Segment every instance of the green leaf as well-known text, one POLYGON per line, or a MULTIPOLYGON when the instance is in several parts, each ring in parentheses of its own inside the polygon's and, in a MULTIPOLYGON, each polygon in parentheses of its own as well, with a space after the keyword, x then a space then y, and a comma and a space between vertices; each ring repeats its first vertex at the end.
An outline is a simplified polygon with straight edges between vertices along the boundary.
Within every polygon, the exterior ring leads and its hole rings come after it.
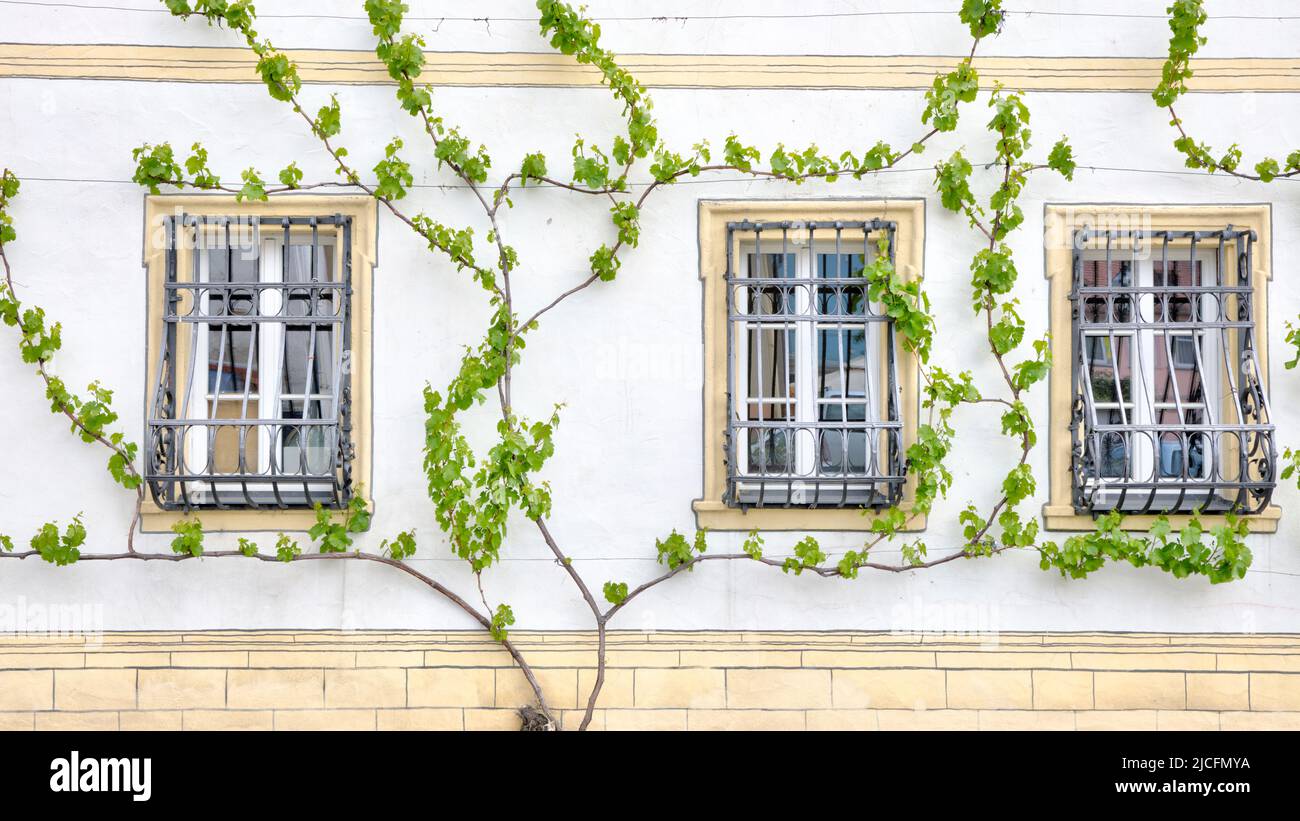
POLYGON ((1048 166, 1059 173, 1067 180, 1072 180, 1076 166, 1071 147, 1064 135, 1052 148, 1048 158, 1048 166))
POLYGON ((259 201, 268 201, 268 195, 265 188, 265 183, 254 168, 249 168, 240 173, 244 184, 241 189, 236 195, 236 201, 240 203, 244 200, 259 201))
POLYGON ((297 167, 296 163, 291 163, 279 172, 279 179, 281 183, 291 189, 298 189, 303 178, 303 172, 297 167))
POLYGON ((381 552, 397 561, 402 561, 414 555, 416 551, 416 543, 413 531, 405 531, 397 534, 393 541, 384 540, 380 546, 381 552))
POLYGON ((180 519, 172 525, 171 530, 178 535, 171 541, 171 547, 174 553, 195 557, 201 556, 203 552, 204 533, 201 520, 196 517, 192 519, 180 519))
POLYGON ((511 608, 507 605, 501 603, 492 614, 490 622, 490 632, 494 639, 500 642, 505 642, 508 636, 507 628, 515 623, 515 617, 511 608))
POLYGON ((604 597, 611 604, 618 605, 622 603, 627 599, 628 593, 628 587, 627 583, 621 582, 605 582, 603 587, 604 597))
POLYGON ((276 550, 276 555, 278 560, 286 563, 291 562, 301 554, 301 549, 297 542, 293 540, 282 532, 277 535, 276 550))

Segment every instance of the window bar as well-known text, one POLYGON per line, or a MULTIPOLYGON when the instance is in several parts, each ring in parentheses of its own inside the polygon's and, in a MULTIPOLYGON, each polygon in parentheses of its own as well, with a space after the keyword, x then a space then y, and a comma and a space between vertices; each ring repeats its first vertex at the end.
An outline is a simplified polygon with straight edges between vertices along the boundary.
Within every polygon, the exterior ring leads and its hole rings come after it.
MULTIPOLYGON (((1272 422, 1271 404, 1264 383, 1265 376, 1258 357, 1258 351, 1255 341, 1256 330, 1252 320, 1243 331, 1247 340, 1253 392, 1255 396, 1256 408, 1255 417, 1257 421, 1272 422)), ((1253 320, 1254 313, 1253 270, 1253 242, 1256 237, 1254 231, 1239 232, 1236 238, 1238 250, 1237 281, 1249 298, 1248 311, 1244 319, 1253 320)), ((1276 444, 1272 434, 1262 435, 1256 433, 1251 452, 1267 447, 1267 460, 1259 464, 1259 474, 1266 482, 1275 479, 1277 461, 1276 444)), ((1261 505, 1266 507, 1271 500, 1272 487, 1264 489, 1261 505)), ((1262 452, 1256 462, 1264 460, 1262 452)))
MULTIPOLYGON (((350 270, 347 263, 343 261, 339 277, 343 282, 343 295, 331 300, 331 309, 339 313, 343 321, 337 337, 334 341, 333 374, 330 411, 332 418, 342 419, 344 411, 341 395, 344 363, 344 351, 350 343, 350 324, 345 307, 350 300, 350 270)), ((331 484, 335 507, 342 507, 346 500, 347 488, 343 482, 338 481, 341 468, 346 461, 341 455, 345 440, 342 428, 347 424, 342 422, 340 429, 335 435, 335 441, 325 443, 331 456, 330 472, 334 480, 331 484)), ((341 215, 335 214, 335 241, 345 231, 344 220, 341 215)), ((343 247, 350 248, 350 244, 345 238, 343 247)), ((336 244, 336 254, 342 256, 336 244)))
MULTIPOLYGON (((1092 428, 1086 427, 1083 444, 1085 458, 1081 470, 1087 470, 1087 454, 1091 454, 1091 464, 1096 480, 1092 485, 1086 502, 1090 506, 1100 488, 1102 477, 1103 434, 1097 432, 1100 423, 1096 407, 1095 388, 1092 380, 1093 348, 1089 343, 1090 339, 1097 338, 1086 333, 1080 325, 1079 303, 1087 304, 1087 300, 1082 297, 1081 289, 1085 287, 1083 273, 1084 269, 1079 245, 1096 241, 1093 232, 1085 230, 1076 235, 1074 260, 1075 264, 1075 304, 1072 313, 1079 353, 1074 365, 1078 370, 1075 383, 1083 387, 1084 411, 1092 428)), ((1106 319, 1110 319, 1112 308, 1110 299, 1107 295, 1104 300, 1106 319)), ((1106 284, 1110 284, 1109 261, 1103 273, 1106 284)), ((1110 358, 1114 359, 1114 351, 1112 347, 1110 358)))
MULTIPOLYGON (((189 312, 186 318, 190 319, 189 348, 187 355, 188 374, 184 391, 178 400, 178 417, 187 418, 193 401, 192 392, 195 373, 195 324, 207 310, 208 293, 206 287, 195 287, 189 312)), ((191 282, 198 282, 200 273, 200 255, 207 249, 206 218, 201 226, 196 217, 191 223, 194 233, 194 248, 190 256, 192 264, 190 274, 191 282)), ((178 475, 184 477, 192 473, 189 464, 191 446, 190 438, 194 433, 194 424, 180 426, 179 451, 180 458, 178 475)), ((187 513, 192 507, 193 503, 190 497, 189 481, 183 478, 177 482, 187 513)), ((178 331, 182 326, 182 319, 178 317, 178 331)))
MULTIPOLYGON (((760 320, 756 323, 757 343, 754 347, 757 361, 758 407, 760 421, 766 421, 767 414, 764 401, 763 382, 763 335, 764 323, 760 320)), ((767 428, 759 426, 759 437, 760 475, 767 475, 767 428)), ((752 267, 755 277, 761 273, 761 223, 755 229, 755 248, 752 267)), ((761 479, 758 497, 760 507, 763 506, 766 484, 761 479)))
MULTIPOLYGON (((1147 415, 1144 421, 1151 426, 1145 431, 1135 432, 1135 436, 1143 437, 1151 455, 1150 479, 1153 486, 1146 494, 1146 501, 1139 512, 1143 515, 1148 514, 1157 497, 1157 491, 1155 487, 1161 475, 1161 435, 1159 429, 1158 413, 1155 407, 1155 384, 1148 384, 1144 353, 1145 345, 1142 332, 1135 328, 1133 335, 1133 352, 1137 361, 1137 379, 1142 389, 1139 394, 1146 404, 1147 415)), ((1140 283, 1138 261, 1138 237, 1130 237, 1129 284, 1131 296, 1127 300, 1129 319, 1141 324, 1142 295, 1139 288, 1140 283)), ((1134 396, 1134 414, 1141 419, 1138 397, 1134 396)))
MULTIPOLYGON (((165 288, 162 336, 157 368, 158 386, 155 393, 154 418, 166 418, 174 414, 175 382, 176 317, 178 313, 179 296, 175 288, 165 288)), ((155 474, 167 469, 175 470, 175 430, 161 428, 155 433, 146 422, 149 457, 155 474)), ((165 286, 175 285, 177 277, 176 253, 177 237, 176 216, 165 219, 165 286)), ((173 497, 170 484, 165 485, 151 481, 151 489, 155 497, 163 497, 170 501, 173 497)))
MULTIPOLYGON (((848 497, 849 458, 847 420, 848 422, 848 407, 847 396, 849 388, 849 372, 847 356, 851 350, 851 344, 846 346, 845 339, 844 307, 841 300, 844 295, 841 282, 842 222, 835 221, 834 266, 833 272, 834 282, 832 294, 838 353, 838 370, 840 382, 840 423, 845 426, 838 432, 841 455, 840 467, 841 479, 841 497, 836 507, 844 507, 848 497)), ((820 452, 824 447, 824 438, 828 431, 823 427, 819 432, 822 440, 818 442, 817 461, 820 461, 820 452)))
POLYGON ((359 367, 351 358, 354 354, 352 347, 352 323, 351 302, 353 293, 352 262, 352 218, 335 215, 340 223, 344 245, 341 251, 343 278, 342 301, 339 309, 342 313, 342 328, 338 354, 339 365, 335 370, 335 395, 341 397, 341 403, 335 409, 341 421, 337 457, 341 463, 339 470, 341 477, 339 495, 340 507, 351 499, 352 491, 351 461, 354 456, 351 408, 352 396, 350 370, 346 373, 342 364, 346 361, 352 367, 359 367))
MULTIPOLYGON (((1101 435, 1097 431, 1099 424, 1098 412, 1095 405, 1095 396, 1091 372, 1092 368, 1091 349, 1087 341, 1091 338, 1081 329, 1074 335, 1080 350, 1073 366, 1076 370, 1075 383, 1083 398, 1083 406, 1080 410, 1080 414, 1086 417, 1091 426, 1083 426, 1082 441, 1075 444, 1083 449, 1080 453, 1081 464, 1079 469, 1081 476, 1086 477, 1089 461, 1097 482, 1093 483, 1088 494, 1088 505, 1090 505, 1098 490, 1101 477, 1101 435)), ((1080 490, 1087 485, 1081 481, 1080 490)))
MULTIPOLYGON (((246 422, 248 418, 248 406, 251 390, 251 377, 256 356, 260 354, 261 322, 249 324, 248 351, 244 374, 244 389, 241 402, 240 419, 246 422)), ((240 485, 246 504, 254 509, 262 507, 251 497, 248 486, 247 444, 250 427, 246 424, 240 424, 238 431, 238 468, 241 475, 240 485)), ((252 221, 252 251, 254 255, 254 282, 259 285, 262 281, 261 274, 261 248, 260 221, 252 221)), ((251 292, 250 315, 261 317, 261 289, 256 289, 251 292)), ((262 390, 260 368, 259 369, 259 407, 261 404, 262 390)), ((262 415, 259 409, 258 418, 262 415)))
MULTIPOLYGON (((1244 506, 1246 490, 1246 460, 1244 436, 1244 426, 1248 425, 1237 378, 1239 364, 1231 360, 1235 358, 1229 348, 1226 337, 1230 332, 1226 327, 1221 333, 1220 346, 1224 368, 1233 402, 1230 407, 1236 412, 1236 430, 1228 430, 1223 433, 1236 439, 1237 449, 1236 460, 1238 464, 1237 485, 1237 497, 1232 503, 1232 511, 1240 510, 1244 506)), ((1217 259, 1216 282, 1221 286, 1227 285, 1222 267, 1222 254, 1217 259)), ((1194 261, 1196 244, 1202 236, 1197 232, 1193 232, 1191 242, 1192 252, 1194 261)), ((1239 329, 1234 335, 1239 346, 1242 333, 1239 329)), ((1235 305, 1240 309, 1240 294, 1234 296, 1235 305)), ((1220 316, 1227 320, 1225 308, 1220 306, 1220 316)))
MULTIPOLYGON (((281 322, 279 335, 280 341, 277 364, 273 373, 277 388, 284 383, 286 376, 288 325, 290 298, 288 278, 291 254, 291 219, 285 216, 282 221, 281 267, 278 286, 279 296, 278 312, 281 322)), ((275 434, 270 438, 269 459, 269 470, 272 480, 271 484, 277 504, 282 508, 288 507, 281 495, 279 477, 283 475, 286 467, 280 462, 287 435, 287 426, 284 421, 281 402, 277 395, 276 400, 280 407, 276 408, 274 416, 278 423, 274 426, 275 434)))
MULTIPOLYGON (((1248 391, 1248 401, 1251 419, 1258 420, 1264 412, 1264 394, 1258 370, 1254 368, 1254 333, 1248 324, 1238 332, 1239 349, 1238 364, 1243 391, 1248 391)), ((1246 441, 1240 441, 1240 450, 1242 454, 1239 501, 1243 506, 1250 477, 1249 469, 1251 460, 1261 446, 1260 437, 1256 436, 1246 441)), ((1240 252, 1243 237, 1238 233, 1234 240, 1238 249, 1236 271, 1236 284, 1240 286, 1250 282, 1249 263, 1240 252)), ((1237 320, 1248 321, 1253 315, 1253 301, 1251 293, 1248 289, 1237 297, 1237 320)), ((1249 434, 1244 428, 1239 435, 1240 440, 1247 440, 1249 434)))
MULTIPOLYGON (((1238 411, 1238 423, 1243 426, 1248 425, 1242 400, 1242 394, 1237 387, 1239 383, 1245 390, 1245 375, 1243 370, 1241 357, 1246 329, 1239 329, 1234 335, 1236 339, 1236 363, 1226 364, 1229 354, 1227 344, 1220 345, 1224 351, 1225 363, 1238 411)), ((1244 426, 1234 433, 1237 445, 1238 479, 1239 484, 1237 496, 1232 506, 1233 512, 1242 509, 1245 504, 1248 476, 1248 455, 1246 446, 1244 426)), ((1221 285, 1226 283, 1225 260, 1225 236, 1220 232, 1216 248, 1216 281, 1221 285)), ((1250 314, 1244 312, 1243 294, 1237 293, 1234 299, 1238 321, 1243 320, 1250 314)), ((1236 282, 1240 285, 1240 271, 1236 282)), ((1225 320, 1228 316, 1221 310, 1225 320)), ((1228 230, 1232 231, 1232 226, 1228 225, 1228 230)))
POLYGON ((1244 336, 1248 343, 1248 352, 1254 391, 1256 393, 1263 420, 1268 421, 1272 420, 1271 403, 1267 393, 1264 389, 1264 373, 1258 357, 1258 348, 1256 344, 1256 329, 1253 322, 1254 310, 1253 283, 1253 248, 1254 232, 1250 231, 1247 235, 1238 235, 1237 240, 1239 247, 1244 245, 1244 251, 1239 251, 1238 274, 1238 283, 1249 300, 1246 315, 1238 318, 1250 322, 1244 329, 1244 336))
MULTIPOLYGON (((1204 411, 1207 424, 1212 426, 1216 424, 1215 418, 1218 413, 1216 404, 1208 394, 1206 376, 1208 372, 1205 365, 1205 359, 1199 337, 1193 337, 1198 340, 1193 347, 1193 351, 1196 363, 1196 372, 1201 380, 1204 411)), ((1202 303, 1204 299, 1203 291, 1195 301, 1196 307, 1193 316, 1193 322, 1198 323, 1204 319, 1202 303)), ((1213 321, 1219 321, 1223 314, 1223 292, 1218 292, 1215 298, 1218 305, 1213 321)), ((1204 276, 1193 266, 1193 275, 1197 282, 1197 287, 1203 287, 1204 276)), ((1214 458, 1216 473, 1218 470, 1218 457, 1214 458)), ((1222 330, 1217 341, 1222 342, 1222 330)), ((1199 324, 1194 324, 1193 329, 1198 328, 1199 324)))
MULTIPOLYGON (((1173 309, 1172 274, 1168 258, 1170 232, 1162 232, 1161 265, 1163 284, 1167 291, 1159 296, 1161 308, 1158 319, 1162 323, 1164 330, 1162 334, 1166 356, 1166 384, 1172 388, 1179 427, 1179 441, 1181 457, 1181 481, 1177 499, 1173 506, 1176 511, 1182 509, 1188 488, 1192 439, 1186 430, 1187 420, 1175 367, 1171 330, 1174 317, 1173 309)), ((1192 335, 1194 353, 1201 343, 1194 330, 1192 335)), ((1189 307, 1201 298, 1189 294, 1189 307)), ((1190 276, 1199 279, 1193 266, 1190 276)), ((1196 308, 1190 308, 1191 315, 1195 316, 1196 308)), ((1194 377, 1200 372, 1194 372, 1194 377)))
MULTIPOLYGON (((1221 433, 1216 432, 1215 414, 1217 413, 1213 399, 1203 387, 1203 406, 1208 430, 1201 436, 1209 436, 1209 441, 1206 450, 1206 458, 1210 460, 1211 467, 1207 481, 1211 487, 1221 483, 1224 479, 1220 451, 1221 433)), ((1207 371, 1204 357, 1200 345, 1196 344, 1193 348, 1197 372, 1201 377, 1203 386, 1207 371)), ((1222 424, 1227 424, 1225 419, 1222 424)))
MULTIPOLYGON (((1115 392, 1123 429, 1122 439, 1124 443, 1123 454, 1124 481, 1121 486, 1117 507, 1122 508, 1127 495, 1128 485, 1133 475, 1133 437, 1127 412, 1120 370, 1119 351, 1113 325, 1117 316, 1113 286, 1113 243, 1117 236, 1116 231, 1112 230, 1106 233, 1106 267, 1104 276, 1108 287, 1107 297, 1108 317, 1108 337, 1110 345, 1110 357, 1113 370, 1115 392)), ((1130 360, 1133 353, 1130 349, 1130 360)))
POLYGON ((1080 431, 1087 402, 1080 399, 1087 394, 1082 378, 1081 358, 1086 355, 1086 349, 1082 342, 1082 335, 1080 327, 1080 314, 1082 270, 1082 257, 1079 246, 1087 234, 1075 229, 1071 234, 1071 288, 1070 292, 1071 312, 1071 343, 1078 346, 1077 353, 1071 357, 1071 384, 1077 399, 1072 403, 1070 425, 1071 449, 1072 499, 1077 509, 1083 502, 1082 488, 1086 485, 1083 477, 1087 448, 1086 444, 1081 442, 1080 431))
MULTIPOLYGON (((889 420, 901 420, 901 400, 896 361, 897 355, 896 334, 892 321, 886 328, 888 374, 889 388, 889 420)), ((887 429, 889 469, 891 475, 904 474, 906 469, 902 459, 901 428, 887 429)), ((889 263, 891 271, 896 270, 896 258, 894 238, 890 231, 888 245, 889 263)), ((890 489, 890 502, 895 505, 902 496, 902 484, 894 484, 890 489)), ((892 228, 892 224, 887 224, 887 228, 892 228)))
MULTIPOLYGON (((208 419, 212 424, 208 425, 207 448, 210 476, 216 473, 214 460, 215 456, 216 433, 221 391, 223 381, 228 332, 229 326, 224 322, 215 324, 219 327, 218 348, 218 359, 216 363, 216 386, 212 386, 212 373, 210 359, 208 363, 208 372, 205 376, 209 388, 212 392, 212 397, 208 400, 210 408, 208 419)), ((215 484, 211 490, 216 495, 215 484)), ((216 329, 210 327, 209 334, 216 329)))
MULTIPOLYGON (((735 277, 733 235, 728 230, 726 248, 726 268, 724 275, 726 310, 726 410, 727 422, 724 434, 723 455, 726 478, 724 501, 737 504, 741 501, 736 493, 738 464, 733 419, 738 416, 735 400, 736 367, 735 346, 736 329, 730 318, 736 313, 734 281, 735 277)), ((749 305, 753 304, 746 285, 746 300, 749 305)), ((748 399, 746 395, 744 407, 748 408, 748 399)))
POLYGON ((316 286, 319 281, 317 253, 319 242, 317 218, 312 217, 310 221, 311 231, 311 244, 309 250, 309 274, 311 286, 307 289, 308 303, 307 307, 309 340, 306 356, 303 381, 302 415, 298 435, 299 457, 299 471, 303 478, 304 494, 309 504, 313 502, 308 478, 309 474, 307 431, 313 429, 305 423, 311 420, 312 397, 318 392, 319 387, 316 377, 316 363, 317 325, 315 321, 317 314, 319 290, 316 286))
MULTIPOLYGON (((201 321, 208 310, 210 299, 209 288, 201 286, 195 288, 189 316, 191 328, 188 358, 188 374, 185 391, 178 406, 180 412, 186 417, 190 417, 190 409, 193 403, 193 389, 197 365, 197 342, 194 323, 201 321)), ((196 283, 201 272, 200 263, 200 255, 207 250, 207 218, 203 217, 201 228, 198 218, 194 218, 193 225, 195 232, 195 247, 191 277, 196 283)), ((188 424, 183 427, 181 474, 187 476, 195 473, 189 464, 189 438, 194 432, 194 425, 188 424)), ((192 503, 187 480, 180 483, 187 513, 191 509, 192 503)))
MULTIPOLYGON (((799 371, 795 373, 796 397, 790 396, 791 376, 789 367, 790 361, 790 335, 793 331, 796 356, 799 343, 797 326, 793 327, 786 323, 781 334, 782 344, 781 356, 783 364, 784 378, 782 388, 785 399, 785 419, 788 424, 797 419, 797 402, 799 371)), ((798 288, 781 284, 776 290, 776 295, 780 302, 780 307, 777 312, 784 315, 792 311, 798 314, 798 288)), ((791 279, 787 275, 789 222, 781 222, 780 280, 791 279)), ((787 481, 785 507, 790 507, 793 500, 793 479, 787 481)), ((787 474, 791 473, 789 463, 792 450, 787 440, 786 454, 787 466, 787 474)), ((795 273, 797 274, 798 266, 796 261, 795 273)))
MULTIPOLYGON (((868 224, 863 226, 862 270, 858 276, 862 281, 860 300, 864 317, 864 340, 869 356, 872 349, 871 340, 873 329, 873 321, 877 315, 869 299, 870 287, 866 280, 870 256, 870 237, 872 225, 868 224)), ((864 404, 865 416, 872 421, 876 420, 875 392, 872 385, 872 372, 870 357, 864 369, 864 404)), ((879 469, 878 446, 877 436, 873 433, 867 437, 867 445, 864 455, 864 466, 870 476, 878 475, 879 469)), ((869 490, 874 496, 874 483, 869 490)))
MULTIPOLYGON (((1173 390, 1177 415, 1180 425, 1186 425, 1186 417, 1181 397, 1181 389, 1173 371, 1174 360, 1169 323, 1173 321, 1171 310, 1173 299, 1171 292, 1161 295, 1161 304, 1160 321, 1166 326, 1163 335, 1166 353, 1167 380, 1173 390)), ((1163 235, 1161 258, 1162 277, 1166 288, 1170 287, 1171 272, 1168 260, 1169 232, 1165 231, 1163 235)), ((1199 346, 1197 337, 1193 335, 1194 348, 1199 346)), ((1193 267, 1192 276, 1197 276, 1193 267)))
MULTIPOLYGON (((207 472, 212 498, 218 508, 223 509, 227 507, 216 488, 215 477, 218 471, 215 461, 216 455, 216 441, 220 427, 216 423, 222 384, 229 317, 230 291, 225 289, 221 299, 221 320, 208 324, 209 344, 214 325, 219 327, 219 355, 217 365, 217 383, 215 388, 212 387, 210 352, 204 352, 205 366, 205 387, 212 391, 211 408, 208 418, 207 433, 207 472)), ((229 217, 222 217, 221 224, 224 236, 227 261, 226 272, 227 287, 233 280, 234 266, 229 217)), ((209 305, 211 305, 212 290, 219 289, 209 289, 209 305)))
MULTIPOLYGON (((816 508, 821 496, 819 460, 824 431, 814 423, 819 416, 817 395, 799 397, 804 399, 803 418, 794 420, 794 426, 786 429, 794 434, 794 448, 788 450, 787 455, 792 451, 794 456, 793 466, 787 466, 787 499, 792 491, 795 478, 801 471, 798 452, 802 429, 798 425, 802 423, 812 423, 808 430, 813 452, 809 455, 809 478, 812 489, 811 507, 816 508)), ((806 277, 800 277, 797 260, 795 272, 796 279, 804 279, 805 306, 796 305, 796 312, 803 321, 795 322, 796 351, 801 343, 815 350, 817 343, 817 299, 816 295, 817 261, 815 232, 817 227, 815 221, 807 221, 808 234, 806 244, 806 277), (798 337, 811 335, 812 339, 804 341, 798 337)), ((801 381, 805 387, 811 380, 806 378, 801 381)))

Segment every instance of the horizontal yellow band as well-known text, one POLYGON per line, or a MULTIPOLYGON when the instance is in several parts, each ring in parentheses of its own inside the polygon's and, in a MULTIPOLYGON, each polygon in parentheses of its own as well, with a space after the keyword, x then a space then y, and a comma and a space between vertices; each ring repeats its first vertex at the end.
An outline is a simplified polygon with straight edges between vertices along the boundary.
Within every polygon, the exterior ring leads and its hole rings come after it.
MULTIPOLYGON (((960 58, 946 56, 630 55, 621 56, 621 64, 648 86, 686 88, 926 89, 936 73, 952 68, 960 58)), ((252 53, 242 48, 100 45, 0 44, 0 77, 188 82, 259 83, 252 53)), ((1150 91, 1159 81, 1163 61, 1159 58, 1011 57, 978 57, 975 62, 986 85, 997 81, 1010 88, 1046 91, 1150 91)), ((545 53, 429 52, 423 80, 438 86, 547 86, 592 87, 599 85, 599 72, 564 55, 545 53)), ((1205 92, 1300 92, 1300 63, 1292 59, 1228 58, 1195 60, 1190 89, 1205 92)), ((297 64, 304 83, 385 84, 391 81, 385 68, 370 51, 289 49, 285 51, 297 64)))

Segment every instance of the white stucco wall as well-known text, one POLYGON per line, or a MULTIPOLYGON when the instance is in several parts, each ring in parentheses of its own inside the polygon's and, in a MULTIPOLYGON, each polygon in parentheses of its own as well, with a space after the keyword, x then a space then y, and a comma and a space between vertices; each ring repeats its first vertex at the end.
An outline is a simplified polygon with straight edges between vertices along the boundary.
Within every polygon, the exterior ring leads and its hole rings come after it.
MULTIPOLYGON (((701 323, 695 219, 700 198, 927 197, 925 275, 940 323, 937 359, 945 368, 973 370, 982 386, 1000 383, 968 304, 968 264, 979 237, 933 198, 930 164, 961 146, 973 160, 992 156, 984 97, 965 109, 961 131, 940 137, 898 174, 801 187, 716 177, 656 193, 644 215, 641 247, 627 255, 617 282, 593 287, 551 314, 530 342, 513 390, 520 411, 540 417, 556 402, 567 403, 546 477, 554 487, 553 531, 595 588, 608 578, 636 583, 654 575, 654 538, 694 527, 690 504, 701 492, 701 323)), ((146 393, 144 276, 141 264, 142 191, 131 183, 131 148, 144 141, 203 142, 224 179, 253 164, 269 177, 294 158, 312 181, 334 177, 326 157, 289 109, 268 98, 262 86, 0 78, 0 161, 26 180, 13 212, 20 240, 8 249, 22 296, 64 323, 64 347, 55 369, 75 387, 98 377, 113 387, 129 434, 139 437, 146 393)), ((1087 630, 1294 631, 1300 623, 1300 492, 1285 484, 1274 498, 1284 511, 1277 535, 1250 537, 1255 563, 1245 580, 1220 586, 1117 565, 1077 582, 1039 571, 1035 555, 1006 555, 901 576, 868 572, 855 582, 794 577, 748 564, 709 565, 659 588, 620 617, 622 627, 739 629, 962 628, 1087 630)), ((275 566, 216 559, 178 564, 122 562, 55 568, 36 561, 0 563, 0 602, 98 603, 108 628, 317 627, 467 627, 465 616, 390 568, 333 564, 275 566)), ((1027 220, 1013 241, 1022 275, 1017 290, 1032 338, 1046 330, 1048 290, 1043 271, 1042 212, 1046 202, 1272 203, 1274 235, 1270 343, 1281 351, 1284 318, 1300 313, 1300 187, 1285 181, 1268 186, 1181 172, 1166 117, 1144 93, 1029 93, 1039 155, 1066 132, 1080 164, 1120 170, 1079 170, 1073 183, 1036 175, 1022 200, 1027 220)), ((375 525, 362 547, 414 526, 422 548, 413 563, 469 595, 473 579, 440 538, 423 485, 421 386, 447 382, 465 344, 477 343, 485 308, 479 287, 428 252, 404 226, 382 212, 375 289, 375 525)), ((12 353, 13 333, 2 329, 0 365, 0 530, 24 542, 42 522, 84 511, 92 552, 121 550, 131 504, 104 472, 105 453, 77 442, 48 410, 37 376, 12 353)), ((913 91, 659 90, 653 93, 664 138, 683 148, 705 136, 718 146, 732 130, 759 144, 862 148, 881 138, 905 146, 921 134, 922 93, 913 91)), ((805 21, 608 22, 608 46, 641 53, 957 54, 970 45, 954 14, 805 21)), ((437 90, 437 107, 511 169, 526 152, 543 149, 561 171, 574 134, 609 135, 618 114, 601 89, 449 88, 437 90)), ((611 232, 601 202, 555 190, 517 192, 503 227, 524 261, 514 291, 525 314, 584 276, 586 255, 611 232)), ((1165 46, 1164 3, 1019 1, 1018 7, 1049 11, 1110 11, 1154 16, 1129 19, 1016 15, 983 54, 1055 56, 1162 56, 1165 46)), ((29 42, 235 45, 231 34, 156 14, 0 6, 0 41, 29 42)), ((589 627, 585 609, 531 526, 521 519, 488 582, 490 597, 512 603, 521 628, 589 627)), ((991 411, 975 408, 958 413, 953 489, 924 536, 935 554, 959 543, 958 511, 970 500, 987 509, 1016 453, 991 411)), ((1300 145, 1294 94, 1191 94, 1179 109, 1198 137, 1220 148, 1236 139, 1252 157, 1300 145)), ((358 168, 371 168, 393 135, 421 144, 411 120, 397 110, 389 87, 341 88, 346 143, 358 168)), ((546 51, 533 23, 419 22, 434 50, 546 51)), ((1294 56, 1298 21, 1211 23, 1206 56, 1294 56)), ((282 47, 369 48, 368 27, 358 21, 265 19, 259 29, 282 47)), ((591 2, 597 16, 789 10, 786 2, 688 3, 591 2)), ((408 202, 450 224, 483 224, 468 192, 424 186, 408 202)), ((1274 357, 1272 399, 1283 445, 1300 420, 1300 381, 1274 357)), ((533 5, 519 0, 465 4, 410 0, 415 15, 529 16, 533 5)), ((1030 400, 1042 438, 1032 461, 1042 491, 1026 512, 1046 501, 1046 428, 1066 421, 1049 417, 1045 385, 1030 400)), ((360 14, 360 3, 262 1, 263 13, 360 14)), ((421 185, 455 182, 407 149, 421 185)), ((860 545, 861 536, 826 534, 820 540, 831 551, 860 545)), ((711 550, 737 550, 740 534, 712 534, 711 550)), ((800 534, 770 534, 768 551, 782 553, 800 534)), ((1250 14, 1293 12, 1289 2, 1258 2, 1250 14)), ((169 536, 143 535, 138 549, 167 551, 169 536)), ((863 4, 820 2, 800 11, 843 11, 863 4)), ((950 9, 956 4, 930 0, 893 8, 950 9)), ((233 546, 234 535, 209 534, 209 548, 233 546)), ((485 432, 496 419, 489 407, 473 418, 485 432)), ((322 101, 330 89, 311 85, 303 96, 322 101)), ((1233 3, 1211 2, 1209 11, 1244 11, 1233 3)))

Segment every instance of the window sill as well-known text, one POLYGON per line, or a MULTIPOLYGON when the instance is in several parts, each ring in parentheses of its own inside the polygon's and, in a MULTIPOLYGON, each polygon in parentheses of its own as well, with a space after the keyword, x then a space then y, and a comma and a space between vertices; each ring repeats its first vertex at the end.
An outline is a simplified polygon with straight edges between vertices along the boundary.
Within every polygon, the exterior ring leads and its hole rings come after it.
MULTIPOLYGON (((187 514, 183 511, 162 509, 155 504, 146 500, 141 511, 141 533, 169 533, 176 522, 193 518, 201 519, 205 532, 307 532, 316 522, 315 512, 310 509, 202 509, 187 514)), ((373 513, 374 501, 366 498, 367 508, 373 513)))
MULTIPOLYGON (((1095 519, 1089 515, 1076 513, 1072 506, 1047 504, 1042 509, 1045 530, 1085 532, 1095 530, 1095 519)), ((1281 510, 1277 505, 1270 505, 1258 514, 1240 517, 1246 520, 1251 533, 1277 533, 1281 510)), ((1155 514, 1125 516, 1121 528, 1126 531, 1148 531, 1159 516, 1155 514)), ((1190 520, 1190 514, 1172 514, 1167 517, 1173 527, 1178 530, 1190 520)), ((1222 515, 1205 515, 1198 518, 1209 528, 1223 523, 1226 518, 1222 515)))
MULTIPOLYGON (((845 531, 868 532, 876 516, 873 511, 864 513, 860 508, 823 508, 819 509, 770 507, 742 509, 730 507, 717 500, 696 500, 691 504, 696 516, 697 527, 721 532, 732 531, 845 531)), ((904 532, 919 532, 926 528, 926 516, 918 516, 904 528, 904 532)), ((911 506, 905 502, 901 507, 907 511, 911 506)))

